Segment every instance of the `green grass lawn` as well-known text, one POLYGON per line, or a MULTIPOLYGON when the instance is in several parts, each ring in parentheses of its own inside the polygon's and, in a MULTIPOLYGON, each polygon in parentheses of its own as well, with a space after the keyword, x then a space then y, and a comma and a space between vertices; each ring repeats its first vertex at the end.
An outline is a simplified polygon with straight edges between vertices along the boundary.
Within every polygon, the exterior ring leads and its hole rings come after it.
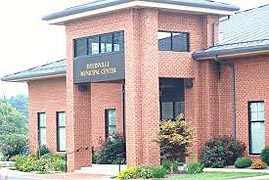
POLYGON ((170 178, 168 179, 175 180, 211 180, 226 180, 238 178, 251 177, 255 176, 268 175, 265 173, 255 173, 237 172, 203 172, 205 173, 195 174, 177 175, 173 176, 170 178))

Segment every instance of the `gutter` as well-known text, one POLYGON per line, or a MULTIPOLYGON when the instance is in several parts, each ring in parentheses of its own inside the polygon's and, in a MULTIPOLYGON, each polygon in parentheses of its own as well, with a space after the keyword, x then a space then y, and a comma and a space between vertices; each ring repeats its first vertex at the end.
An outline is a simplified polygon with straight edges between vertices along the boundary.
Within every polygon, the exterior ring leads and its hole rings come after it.
MULTIPOLYGON (((204 51, 194 52, 192 55, 193 59, 198 60, 211 59, 215 59, 216 55, 217 56, 220 58, 226 57, 230 57, 246 55, 258 54, 265 53, 269 53, 269 44, 264 44, 266 45, 255 45, 247 47, 230 48, 219 50, 207 50, 209 51, 203 50, 204 51)), ((214 48, 213 46, 212 48, 214 48)), ((217 46, 216 48, 218 48, 217 46)))
POLYGON ((6 78, 4 77, 0 79, 1 81, 10 82, 26 82, 35 80, 46 79, 61 77, 65 77, 66 75, 66 73, 60 73, 62 74, 48 75, 36 76, 30 77, 14 78, 6 78))
POLYGON ((221 65, 228 66, 230 69, 230 75, 231 87, 231 91, 232 107, 232 136, 235 140, 237 136, 236 137, 237 132, 236 127, 236 96, 235 91, 236 87, 235 86, 235 67, 234 63, 229 62, 225 61, 221 61, 217 55, 216 55, 214 59, 214 61, 215 61, 221 65))

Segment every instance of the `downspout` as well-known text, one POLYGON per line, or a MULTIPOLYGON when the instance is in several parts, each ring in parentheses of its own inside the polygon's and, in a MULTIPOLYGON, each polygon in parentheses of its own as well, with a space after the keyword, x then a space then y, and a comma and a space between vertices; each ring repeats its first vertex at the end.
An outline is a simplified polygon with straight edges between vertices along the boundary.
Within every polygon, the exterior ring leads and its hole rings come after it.
POLYGON ((122 131, 123 135, 124 141, 126 141, 126 131, 125 127, 126 129, 125 125, 126 127, 125 116, 125 83, 123 80, 122 85, 122 123, 123 133, 122 131))
POLYGON ((234 64, 230 62, 226 62, 219 60, 218 56, 216 55, 214 59, 217 62, 222 65, 224 65, 230 67, 230 71, 231 91, 232 107, 232 136, 235 140, 236 138, 236 105, 235 88, 236 88, 235 85, 235 68, 234 64))

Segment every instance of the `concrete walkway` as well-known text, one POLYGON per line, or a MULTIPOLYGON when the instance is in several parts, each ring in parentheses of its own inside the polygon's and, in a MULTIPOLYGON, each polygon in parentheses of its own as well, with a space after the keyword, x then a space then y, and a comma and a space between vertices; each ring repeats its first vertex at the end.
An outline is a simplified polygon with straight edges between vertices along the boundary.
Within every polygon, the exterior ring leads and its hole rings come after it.
POLYGON ((47 174, 38 174, 22 172, 14 170, 0 169, 0 178, 4 179, 4 177, 8 177, 8 180, 17 179, 17 178, 19 179, 38 180, 107 180, 111 179, 110 176, 101 175, 91 174, 84 174, 73 172, 75 173, 65 173, 47 174))
POLYGON ((119 172, 119 170, 122 170, 127 168, 127 166, 125 165, 121 165, 119 168, 119 165, 111 164, 93 164, 92 167, 83 167, 79 170, 76 170, 75 172, 83 174, 96 174, 110 176, 115 177, 119 172))

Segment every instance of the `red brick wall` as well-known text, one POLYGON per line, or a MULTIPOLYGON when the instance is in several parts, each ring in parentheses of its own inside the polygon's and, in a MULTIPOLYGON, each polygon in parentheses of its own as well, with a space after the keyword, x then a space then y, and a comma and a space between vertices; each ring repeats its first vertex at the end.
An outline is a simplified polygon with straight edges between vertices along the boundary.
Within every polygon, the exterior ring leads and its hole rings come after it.
MULTIPOLYGON (((125 44, 129 45, 133 43, 130 34, 132 30, 132 25, 133 21, 131 20, 133 15, 131 10, 128 10, 113 14, 94 16, 96 17, 87 18, 66 23, 66 32, 67 36, 66 40, 67 44, 67 82, 67 115, 69 127, 67 131, 68 135, 68 148, 70 152, 74 151, 85 144, 92 146, 92 142, 95 137, 92 137, 91 129, 94 129, 94 127, 90 128, 87 130, 81 131, 85 126, 85 121, 87 127, 90 127, 94 120, 90 117, 96 112, 90 111, 91 107, 96 108, 91 105, 91 100, 97 101, 91 97, 91 93, 84 94, 77 91, 77 87, 73 82, 73 39, 80 37, 88 36, 110 32, 114 31, 125 30, 125 44), (83 107, 79 107, 81 103, 85 103, 83 107)), ((85 166, 91 165, 89 158, 91 156, 91 152, 68 154, 68 167, 69 171, 85 166)), ((93 85, 93 91, 97 92, 96 89, 93 85)), ((126 50, 126 54, 128 54, 128 50, 126 50)), ((100 115, 103 116, 103 113, 100 115)))
MULTIPOLYGON (((88 36, 121 30, 125 30, 125 69, 126 99, 126 119, 127 161, 128 165, 150 164, 159 165, 159 146, 153 142, 158 131, 158 125, 160 117, 159 100, 159 88, 158 81, 159 77, 195 78, 195 83, 194 88, 186 91, 187 110, 186 108, 187 121, 196 127, 201 124, 201 131, 197 131, 197 135, 204 134, 204 128, 213 121, 214 113, 204 113, 204 102, 207 106, 207 110, 211 110, 214 105, 210 103, 215 100, 203 95, 204 91, 217 91, 213 88, 214 80, 213 73, 209 72, 214 66, 209 62, 205 65, 206 71, 198 70, 201 66, 196 62, 191 59, 191 53, 158 52, 157 30, 178 31, 185 31, 190 32, 191 44, 191 51, 210 46, 212 31, 212 24, 218 17, 199 16, 157 12, 157 10, 149 9, 134 9, 87 18, 66 23, 68 72, 67 77, 67 116, 69 124, 68 136, 69 148, 70 152, 78 147, 77 137, 81 142, 86 141, 86 144, 96 144, 95 137, 90 138, 92 142, 87 138, 83 140, 76 132, 83 133, 79 130, 84 127, 83 120, 87 117, 87 123, 93 125, 92 132, 88 131, 89 136, 98 136, 104 133, 99 130, 103 124, 98 124, 98 128, 94 129, 95 119, 102 119, 106 99, 94 98, 105 92, 96 90, 99 89, 93 85, 91 87, 91 93, 86 96, 78 92, 72 78, 73 72, 73 39, 88 36), (210 119, 205 123, 200 123, 200 119, 206 119, 205 115, 210 115, 210 119), (89 106, 80 108, 80 103, 91 103, 89 106), (202 78, 205 73, 207 75, 204 80, 207 81, 203 85, 202 78), (103 103, 96 106, 97 99, 103 103), (91 114, 86 114, 91 107, 91 114), (91 99, 91 102, 86 102, 86 99, 91 99), (201 81, 197 79, 201 77, 201 81)), ((77 155, 69 155, 69 170, 90 164, 83 159, 91 154, 77 155), (79 165, 73 163, 83 160, 79 165)), ((212 134, 208 133, 204 136, 207 137, 212 134)))
POLYGON ((65 111, 65 107, 66 105, 65 101, 66 97, 66 93, 65 76, 60 78, 55 78, 40 80, 32 81, 28 82, 29 94, 29 135, 30 151, 33 152, 37 150, 38 146, 38 117, 37 112, 46 112, 46 139, 47 145, 50 151, 55 152, 57 151, 56 132, 56 111, 65 111))
MULTIPOLYGON (((235 64, 236 80, 236 109, 237 131, 237 139, 242 141, 246 143, 247 147, 246 153, 249 154, 249 147, 248 106, 249 101, 265 101, 265 118, 266 140, 266 144, 269 145, 269 127, 268 116, 269 108, 268 104, 269 100, 269 70, 268 72, 269 64, 269 57, 263 56, 258 56, 254 57, 248 57, 233 59, 229 60, 235 64)), ((219 130, 221 134, 231 134, 231 107, 230 92, 228 89, 230 88, 229 79, 228 68, 224 68, 222 75, 222 80, 221 80, 223 91, 221 91, 220 110, 220 127, 224 128, 219 130)))
POLYGON ((190 153, 194 153, 196 158, 198 158, 198 153, 197 153, 204 142, 213 135, 218 134, 218 108, 216 108, 218 103, 217 88, 216 84, 217 80, 217 73, 216 64, 211 61, 205 61, 197 62, 192 59, 192 52, 193 52, 212 45, 212 24, 218 20, 218 16, 206 16, 190 15, 174 13, 160 12, 159 15, 159 30, 168 31, 185 32, 189 32, 190 38, 190 52, 158 52, 159 56, 159 77, 178 78, 193 78, 193 87, 189 89, 185 89, 185 112, 186 120, 195 130, 196 138, 190 151, 190 153))
POLYGON ((116 126, 117 132, 122 133, 123 131, 122 116, 123 118, 122 109, 122 99, 122 87, 121 83, 92 83, 91 86, 91 114, 92 126, 88 128, 92 128, 92 142, 95 150, 96 149, 100 146, 100 141, 98 140, 104 140, 105 138, 105 110, 108 109, 116 109, 116 126))

